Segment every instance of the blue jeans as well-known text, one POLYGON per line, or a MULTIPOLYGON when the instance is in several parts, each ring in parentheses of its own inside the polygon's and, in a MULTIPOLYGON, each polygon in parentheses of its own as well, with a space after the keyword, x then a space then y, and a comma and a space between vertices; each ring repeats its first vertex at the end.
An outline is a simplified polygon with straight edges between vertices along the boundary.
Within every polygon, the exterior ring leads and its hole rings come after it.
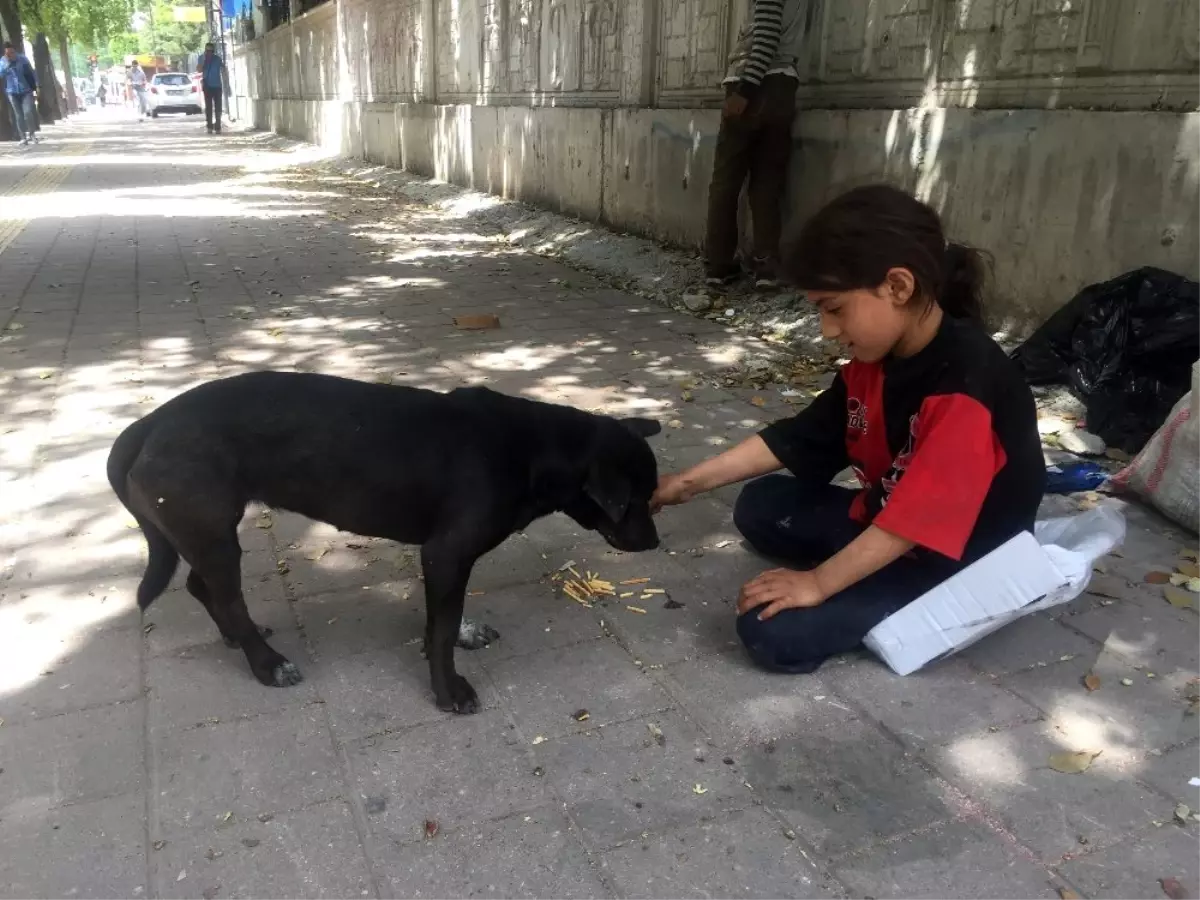
POLYGON ((15 129, 21 140, 32 135, 36 121, 36 112, 32 91, 20 94, 8 94, 8 100, 13 111, 15 129))
MULTIPOLYGON (((756 609, 738 617, 737 632, 752 659, 765 669, 788 673, 810 673, 832 656, 855 650, 874 626, 945 579, 949 573, 947 568, 904 557, 833 596, 817 607, 785 610, 765 621, 758 621, 756 609)), ((735 503, 734 523, 748 543, 761 554, 802 570, 812 568, 840 551, 865 529, 848 515, 857 491, 828 484, 812 484, 788 475, 775 474, 747 483, 735 503)))

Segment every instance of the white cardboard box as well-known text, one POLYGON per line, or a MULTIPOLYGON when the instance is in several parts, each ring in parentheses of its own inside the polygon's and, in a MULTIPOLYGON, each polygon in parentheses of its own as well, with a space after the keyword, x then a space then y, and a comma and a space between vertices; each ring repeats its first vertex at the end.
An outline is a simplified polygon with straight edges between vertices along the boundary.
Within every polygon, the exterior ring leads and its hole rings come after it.
POLYGON ((934 660, 949 656, 1020 617, 1072 600, 1086 589, 1094 562, 1124 540, 1125 526, 1123 516, 1112 508, 1100 507, 1076 516, 1037 522, 1034 533, 1023 532, 880 623, 867 635, 864 644, 899 675, 907 675, 934 660))

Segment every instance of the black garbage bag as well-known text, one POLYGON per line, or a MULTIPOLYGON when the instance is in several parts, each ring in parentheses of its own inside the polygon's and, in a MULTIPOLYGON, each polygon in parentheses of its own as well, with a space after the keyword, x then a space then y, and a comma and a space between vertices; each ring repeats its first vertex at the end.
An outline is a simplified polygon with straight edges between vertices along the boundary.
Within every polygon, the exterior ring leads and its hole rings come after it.
POLYGON ((1190 389, 1191 367, 1200 357, 1200 287, 1196 282, 1161 269, 1145 267, 1083 289, 1011 354, 1031 385, 1066 384, 1087 407, 1087 430, 1100 436, 1108 445, 1136 454, 1164 420, 1173 405, 1190 389))

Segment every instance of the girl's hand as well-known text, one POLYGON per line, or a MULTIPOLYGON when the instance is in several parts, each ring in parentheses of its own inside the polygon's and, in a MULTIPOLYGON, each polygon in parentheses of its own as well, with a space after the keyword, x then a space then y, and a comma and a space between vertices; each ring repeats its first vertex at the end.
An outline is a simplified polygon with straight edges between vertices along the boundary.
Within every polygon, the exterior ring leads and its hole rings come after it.
POLYGON ((763 573, 743 585, 738 601, 737 610, 740 615, 758 607, 765 607, 758 614, 758 620, 766 620, 787 608, 808 608, 818 606, 828 598, 818 583, 815 573, 811 571, 800 571, 778 568, 763 573))
POLYGON ((650 505, 652 513, 657 513, 662 507, 681 504, 686 502, 694 496, 696 492, 689 480, 679 473, 671 473, 660 477, 657 488, 651 498, 650 505))

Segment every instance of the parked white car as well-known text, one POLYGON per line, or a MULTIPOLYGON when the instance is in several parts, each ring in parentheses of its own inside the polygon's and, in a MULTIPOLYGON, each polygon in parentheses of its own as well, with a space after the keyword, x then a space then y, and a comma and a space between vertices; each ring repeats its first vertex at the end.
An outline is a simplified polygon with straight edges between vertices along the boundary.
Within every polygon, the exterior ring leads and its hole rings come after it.
POLYGON ((190 114, 202 113, 202 95, 196 82, 187 73, 173 72, 155 74, 148 84, 146 98, 150 116, 157 118, 160 113, 179 112, 190 114))

